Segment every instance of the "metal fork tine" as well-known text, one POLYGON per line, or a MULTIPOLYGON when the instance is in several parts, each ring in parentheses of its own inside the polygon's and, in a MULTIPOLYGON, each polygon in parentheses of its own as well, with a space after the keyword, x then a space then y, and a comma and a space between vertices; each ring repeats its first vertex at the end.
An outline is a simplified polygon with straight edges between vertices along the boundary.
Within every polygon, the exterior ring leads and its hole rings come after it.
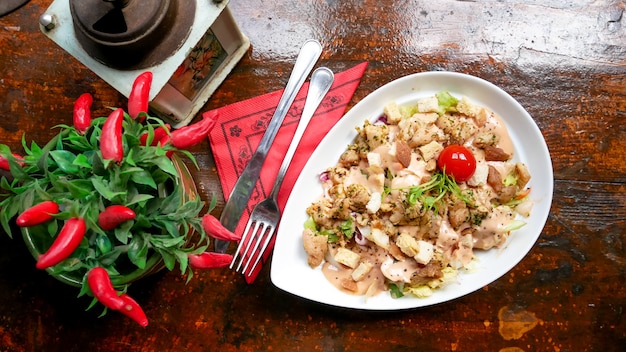
MULTIPOLYGON (((240 258, 239 262, 235 271, 238 272, 246 258, 246 254, 249 253, 250 248, 253 242, 257 241, 256 236, 259 226, 259 222, 255 222, 254 219, 250 219, 247 224, 245 229, 244 234, 246 234, 246 244, 245 249, 240 253, 240 258), (250 228, 254 222, 254 226, 251 231, 250 228)), ((243 244, 243 237, 242 242, 243 244)))
MULTIPOLYGON (((234 254, 233 258, 229 267, 229 270, 233 268, 238 257, 240 254, 242 259, 243 258, 245 252, 242 252, 243 247, 245 243, 249 242, 248 238, 249 236, 249 230, 252 223, 253 222, 249 221, 246 226, 243 232, 243 234, 240 240, 237 248, 234 254)), ((241 265, 241 260, 240 258, 240 264, 238 265, 241 265)))
MULTIPOLYGON (((254 271, 257 265, 262 258, 267 247, 271 241, 272 238, 275 231, 275 227, 271 227, 270 229, 269 227, 268 233, 257 257, 253 265, 247 275, 250 276, 254 271)), ((246 268, 244 268, 243 273, 247 272, 246 271, 246 268)))
MULTIPOLYGON (((256 240, 254 246, 250 251, 247 250, 244 252, 248 254, 248 258, 241 273, 245 273, 248 267, 255 257, 258 257, 257 252, 262 241, 268 228, 268 224, 262 221, 258 221, 259 225, 262 226, 258 234, 255 238, 256 240)), ((256 230, 254 234, 257 234, 256 230)))

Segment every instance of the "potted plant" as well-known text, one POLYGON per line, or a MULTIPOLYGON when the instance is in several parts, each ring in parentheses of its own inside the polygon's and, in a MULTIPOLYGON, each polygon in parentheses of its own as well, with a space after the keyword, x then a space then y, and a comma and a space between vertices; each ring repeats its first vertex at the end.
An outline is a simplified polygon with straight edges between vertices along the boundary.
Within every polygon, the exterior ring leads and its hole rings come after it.
POLYGON ((210 236, 228 240, 237 240, 235 235, 221 227, 209 213, 215 207, 215 197, 211 200, 205 215, 200 215, 206 206, 198 195, 190 172, 179 156, 183 155, 196 165, 194 157, 186 149, 205 139, 217 116, 205 116, 197 123, 171 131, 169 125, 148 114, 148 96, 153 75, 147 71, 135 79, 126 111, 121 108, 113 109, 107 117, 91 118, 92 97, 87 93, 80 96, 75 103, 72 125, 60 125, 58 134, 42 147, 33 141, 29 146, 23 137, 23 155, 12 152, 7 145, 0 144, 0 168, 10 171, 11 177, 0 178, 0 224, 10 237, 15 224, 20 227, 24 240, 37 262, 37 266, 63 282, 80 287, 80 294, 94 296, 91 306, 99 301, 107 309, 118 310, 146 327, 148 321, 142 309, 126 292, 132 282, 164 268, 172 271, 178 266, 182 274, 192 277, 192 268, 209 268, 222 267, 230 263, 232 255, 207 252, 210 236))

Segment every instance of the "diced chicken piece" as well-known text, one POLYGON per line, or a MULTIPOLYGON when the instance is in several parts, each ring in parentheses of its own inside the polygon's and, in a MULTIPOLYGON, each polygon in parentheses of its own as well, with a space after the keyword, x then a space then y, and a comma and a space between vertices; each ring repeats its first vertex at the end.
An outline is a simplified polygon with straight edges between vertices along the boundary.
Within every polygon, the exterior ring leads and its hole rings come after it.
POLYGON ((345 193, 350 202, 350 209, 354 211, 359 212, 363 211, 370 200, 370 194, 367 188, 362 184, 351 184, 346 187, 345 193))
POLYGON ((487 184, 492 187, 494 191, 498 193, 501 192, 504 186, 502 182, 502 177, 498 171, 494 166, 489 165, 488 169, 487 184))
POLYGON ((318 235, 310 229, 305 229, 303 232, 303 242, 304 248, 308 256, 308 264, 313 268, 319 266, 322 262, 328 249, 328 236, 324 235, 318 235))
POLYGON ((456 198, 452 204, 452 205, 448 207, 448 217, 451 225, 454 229, 458 229, 469 220, 470 213, 466 203, 462 200, 455 197, 456 198))
POLYGON ((418 253, 413 257, 417 263, 422 264, 427 264, 430 262, 434 255, 435 250, 434 245, 427 241, 419 240, 417 243, 418 253))
POLYGON ((385 232, 378 228, 372 228, 370 234, 366 238, 371 241, 373 242, 380 247, 387 249, 389 248, 389 237, 385 232))
POLYGON ((414 237, 407 233, 401 233, 396 239, 396 244, 401 250, 404 254, 410 257, 413 257, 417 255, 419 251, 419 247, 417 241, 414 237))
POLYGON ((509 186, 504 186, 501 190, 497 195, 496 200, 501 204, 505 204, 511 201, 515 196, 517 191, 517 187, 513 185, 509 186))
POLYGON ((450 261, 450 266, 456 269, 462 268, 470 263, 474 256, 473 253, 473 238, 471 233, 461 236, 459 241, 458 246, 452 253, 452 257, 450 261))
POLYGON ((352 148, 352 144, 341 156, 339 160, 339 161, 343 166, 348 167, 358 165, 360 158, 359 153, 354 149, 356 148, 352 148))
POLYGON ((497 144, 499 140, 499 139, 498 135, 491 131, 484 131, 486 132, 479 133, 475 135, 473 143, 476 147, 480 148, 484 148, 486 146, 492 146, 497 144))
POLYGON ((393 123, 395 124, 402 119, 402 115, 396 102, 392 102, 384 106, 384 114, 386 115, 388 123, 393 123))
POLYGON ((438 157, 440 153, 443 149, 443 147, 439 142, 435 141, 431 141, 431 142, 427 144, 420 147, 419 149, 421 153, 424 160, 429 161, 429 160, 438 158, 438 157))
POLYGON ((438 100, 436 96, 429 96, 431 97, 422 98, 417 101, 417 107, 418 111, 422 113, 431 112, 435 112, 435 113, 439 111, 439 105, 438 100))
POLYGON ((332 206, 332 200, 324 198, 316 202, 311 204, 306 210, 307 214, 311 216, 316 224, 320 226, 327 227, 332 224, 332 216, 331 212, 332 206))
POLYGON ((447 113, 437 118, 436 125, 449 135, 450 142, 454 144, 463 144, 477 132, 478 128, 476 124, 473 120, 462 117, 448 115, 447 113))
POLYGON ((437 250, 444 253, 451 251, 457 244, 460 236, 452 227, 449 222, 450 221, 444 220, 446 221, 441 221, 437 238, 436 243, 437 250))
POLYGON ((366 206, 368 213, 373 214, 377 212, 380 208, 382 203, 382 196, 379 192, 376 192, 372 193, 366 206))
POLYGON ((367 186, 371 194, 376 193, 382 194, 382 193, 384 189, 385 181, 385 176, 383 172, 381 171, 380 173, 370 174, 368 178, 367 179, 368 183, 367 186))
POLYGON ((359 281, 363 279, 371 270, 373 268, 373 264, 368 261, 362 261, 351 274, 352 279, 355 281, 359 281))
POLYGON ((367 143, 371 151, 382 145, 385 144, 388 138, 389 131, 389 127, 386 125, 373 125, 369 124, 364 126, 364 130, 365 136, 367 143))
POLYGON ((438 114, 433 112, 434 113, 419 113, 414 115, 413 117, 418 121, 422 123, 427 125, 435 123, 439 117, 439 115, 438 114))
POLYGON ((437 113, 430 113, 426 114, 418 113, 409 118, 402 119, 398 124, 399 129, 398 138, 404 140, 413 148, 427 144, 434 140, 438 140, 443 138, 443 131, 433 123, 438 119, 437 113))
POLYGON ((346 248, 340 247, 334 257, 336 261, 353 269, 357 267, 360 261, 361 257, 359 254, 352 251, 346 248))
POLYGON ((423 160, 418 160, 417 158, 413 158, 410 165, 405 170, 409 172, 401 172, 396 176, 403 176, 407 174, 411 174, 417 176, 423 183, 426 178, 430 179, 431 174, 427 170, 427 163, 423 160))
POLYGON ((501 148, 488 145, 485 145, 483 148, 485 155, 485 160, 490 161, 506 161, 510 159, 512 155, 510 155, 503 150, 501 148))
POLYGON ((348 175, 349 171, 348 169, 341 167, 332 167, 327 170, 329 179, 335 184, 342 183, 346 176, 348 175))
POLYGON ((474 187, 481 186, 486 184, 489 172, 489 165, 484 162, 479 161, 476 166, 475 173, 465 182, 470 186, 474 187))
POLYGON ((477 126, 482 127, 485 125, 489 118, 490 113, 486 108, 482 107, 481 107, 478 112, 474 117, 475 123, 476 121, 477 126))

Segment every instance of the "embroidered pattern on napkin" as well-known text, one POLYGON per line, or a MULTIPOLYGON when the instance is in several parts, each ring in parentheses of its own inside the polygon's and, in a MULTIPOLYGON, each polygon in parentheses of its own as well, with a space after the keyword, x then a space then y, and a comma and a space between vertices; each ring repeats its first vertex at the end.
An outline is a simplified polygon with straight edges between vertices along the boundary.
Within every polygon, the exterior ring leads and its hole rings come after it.
MULTIPOLYGON (((216 109, 219 115, 217 124, 209 134, 209 138, 224 196, 227 200, 239 176, 242 172, 256 149, 273 115, 282 93, 280 90, 216 109)), ((306 162, 321 140, 342 116, 354 93, 367 66, 367 61, 335 75, 335 82, 319 107, 304 134, 283 182, 278 198, 279 208, 283 210, 292 188, 306 162)), ((307 81, 303 86, 287 114, 269 151, 253 193, 235 231, 238 234, 242 233, 254 206, 267 197, 274 183, 278 170, 294 134, 303 108, 309 83, 307 81)), ((259 265, 252 277, 246 277, 247 282, 253 282, 261 266, 259 265)), ((271 250, 267 250, 262 262, 266 261, 271 250)), ((272 241, 270 249, 274 246, 272 241)))

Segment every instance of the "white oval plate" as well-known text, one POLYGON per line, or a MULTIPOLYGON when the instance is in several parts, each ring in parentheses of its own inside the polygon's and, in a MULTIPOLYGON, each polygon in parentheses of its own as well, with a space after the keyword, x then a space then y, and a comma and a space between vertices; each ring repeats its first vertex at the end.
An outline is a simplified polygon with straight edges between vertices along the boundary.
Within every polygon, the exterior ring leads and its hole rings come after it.
POLYGON ((523 107, 507 93, 490 82, 469 75, 450 72, 427 72, 409 75, 391 82, 376 90, 353 107, 331 130, 311 156, 297 181, 289 198, 278 230, 271 266, 271 280, 275 286, 285 291, 309 300, 340 307, 370 310, 393 310, 423 307, 448 301, 476 291, 496 280, 513 268, 531 249, 540 235, 549 214, 553 192, 553 172, 548 148, 538 127, 523 107), (459 99, 464 96, 474 103, 484 106, 498 114, 506 123, 515 148, 514 161, 520 161, 526 164, 532 176, 530 196, 535 203, 529 218, 523 219, 528 223, 519 230, 512 232, 506 245, 501 248, 476 252, 477 264, 471 272, 460 273, 457 281, 435 291, 433 295, 427 298, 405 297, 393 300, 387 291, 370 298, 343 293, 331 284, 324 276, 320 267, 313 269, 308 266, 301 236, 307 215, 305 209, 323 192, 319 180, 319 174, 327 168, 334 165, 342 153, 356 136, 355 127, 361 126, 366 119, 373 121, 381 115, 386 104, 394 101, 400 105, 414 103, 418 98, 430 96, 445 89, 459 99))

